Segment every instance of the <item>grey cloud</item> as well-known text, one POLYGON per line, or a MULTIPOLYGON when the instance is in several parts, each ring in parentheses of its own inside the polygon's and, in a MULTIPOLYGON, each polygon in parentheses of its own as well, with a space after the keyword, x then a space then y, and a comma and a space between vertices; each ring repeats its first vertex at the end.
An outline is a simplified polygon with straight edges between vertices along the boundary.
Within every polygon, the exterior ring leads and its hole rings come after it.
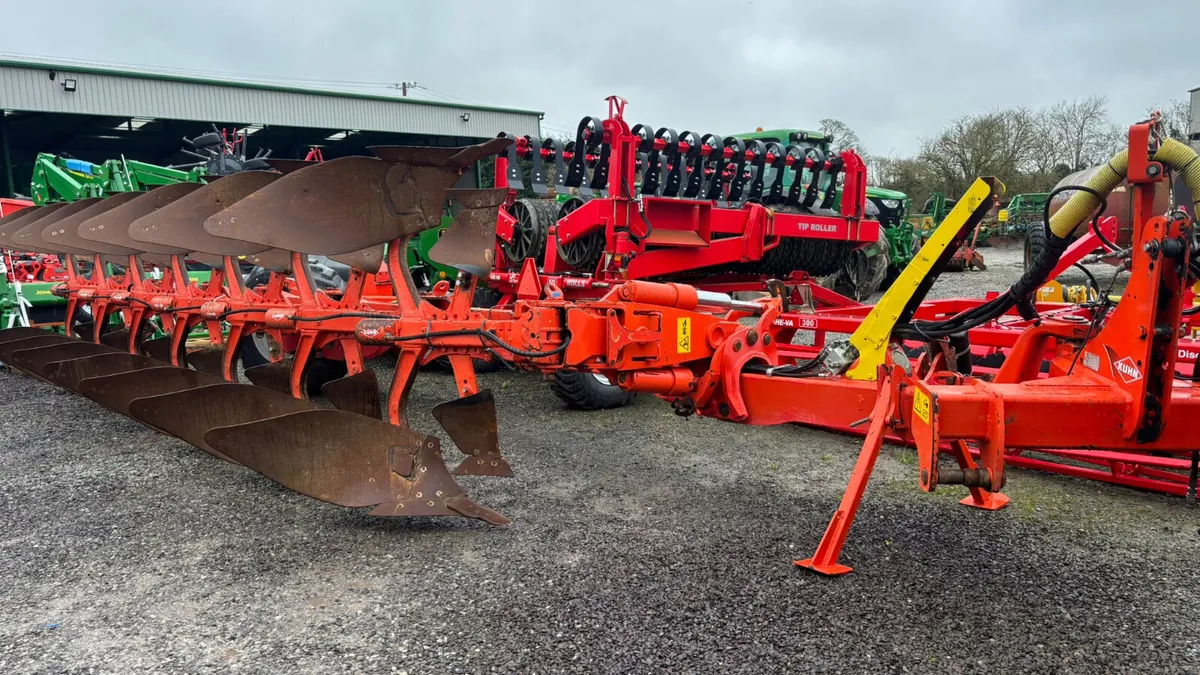
POLYGON ((1200 24, 1200 4, 1184 0, 1133 5, 1126 0, 993 1, 959 0, 860 0, 819 3, 778 0, 623 2, 588 3, 529 0, 482 0, 389 2, 285 0, 189 3, 112 0, 97 14, 94 3, 60 2, 53 13, 29 2, 6 9, 6 25, 22 28, 6 32, 5 51, 163 67, 330 81, 376 82, 419 81, 437 93, 475 102, 545 110, 551 128, 573 128, 580 116, 603 114, 606 94, 626 96, 630 121, 721 133, 764 127, 814 127, 822 117, 839 117, 857 130, 868 149, 906 154, 956 116, 1010 105, 1045 106, 1062 99, 1099 94, 1109 97, 1114 122, 1133 122, 1150 106, 1183 96, 1200 82, 1197 58, 1186 50, 1200 24))

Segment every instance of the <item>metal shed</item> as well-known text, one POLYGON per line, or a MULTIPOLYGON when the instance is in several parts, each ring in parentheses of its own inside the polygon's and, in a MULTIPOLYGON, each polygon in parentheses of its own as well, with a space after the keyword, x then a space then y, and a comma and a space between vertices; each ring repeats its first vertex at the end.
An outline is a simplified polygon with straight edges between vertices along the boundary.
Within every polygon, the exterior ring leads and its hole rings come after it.
POLYGON ((542 113, 537 111, 423 100, 405 97, 323 90, 47 62, 0 60, 0 161, 0 194, 14 195, 26 187, 33 158, 39 152, 65 153, 94 162, 121 156, 162 164, 183 163, 188 159, 179 153, 181 137, 207 132, 212 124, 229 128, 249 128, 254 146, 272 149, 276 157, 302 158, 311 146, 321 147, 326 158, 364 153, 367 146, 393 144, 442 145, 464 144, 494 137, 501 131, 538 136, 542 113))

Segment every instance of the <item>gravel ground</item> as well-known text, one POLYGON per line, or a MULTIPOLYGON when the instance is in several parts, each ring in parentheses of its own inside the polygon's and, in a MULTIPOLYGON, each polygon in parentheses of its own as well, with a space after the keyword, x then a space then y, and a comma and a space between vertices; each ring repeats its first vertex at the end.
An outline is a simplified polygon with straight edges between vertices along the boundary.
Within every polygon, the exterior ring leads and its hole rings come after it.
MULTIPOLYGON (((82 399, 12 372, 0 375, 0 426, 4 431, 0 489, 0 673, 379 672, 383 673, 732 672, 1200 672, 1200 573, 1196 569, 1200 520, 1181 500, 1020 470, 1010 478, 1011 507, 991 514, 958 506, 959 490, 919 493, 910 450, 886 448, 843 557, 857 572, 831 580, 792 567, 791 560, 812 553, 850 472, 859 442, 850 438, 797 427, 751 428, 701 419, 680 420, 663 403, 644 397, 625 410, 591 413, 564 412, 537 377, 500 373, 481 377, 499 399, 502 444, 519 477, 465 480, 475 498, 514 519, 506 529, 455 519, 380 520, 304 498, 82 399)), ((1005 285, 1019 271, 1019 253, 985 250, 990 270, 950 276, 937 289, 940 295, 968 295, 1005 285)), ((452 395, 449 377, 430 373, 416 384, 411 409, 419 412, 452 395)), ((414 424, 433 430, 430 416, 414 413, 414 424)))

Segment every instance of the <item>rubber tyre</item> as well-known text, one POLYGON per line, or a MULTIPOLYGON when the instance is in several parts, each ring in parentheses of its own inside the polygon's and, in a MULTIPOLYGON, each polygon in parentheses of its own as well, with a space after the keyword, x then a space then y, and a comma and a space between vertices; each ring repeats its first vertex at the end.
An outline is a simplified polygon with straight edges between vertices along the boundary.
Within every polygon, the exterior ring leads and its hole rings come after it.
POLYGON ((244 369, 267 364, 271 362, 270 354, 264 351, 262 346, 254 338, 257 333, 243 335, 239 348, 239 355, 244 369))
POLYGON ((602 383, 594 374, 560 370, 555 372, 554 377, 550 384, 553 393, 570 408, 584 410, 596 410, 622 407, 629 404, 635 397, 634 393, 624 391, 615 385, 602 383))
POLYGON ((1037 257, 1045 247, 1047 240, 1045 226, 1043 223, 1031 223, 1026 229, 1024 249, 1024 271, 1028 272, 1032 266, 1037 257))
POLYGON ((323 385, 331 381, 342 378, 349 374, 345 361, 315 357, 309 361, 305 379, 305 386, 309 396, 321 395, 323 385))
MULTIPOLYGON (((305 385, 308 396, 315 396, 320 395, 322 386, 332 380, 347 376, 348 371, 345 361, 318 357, 312 357, 308 364, 308 369, 305 375, 305 385)), ((244 369, 266 364, 270 362, 269 355, 262 352, 258 344, 250 334, 241 341, 239 355, 244 369)))

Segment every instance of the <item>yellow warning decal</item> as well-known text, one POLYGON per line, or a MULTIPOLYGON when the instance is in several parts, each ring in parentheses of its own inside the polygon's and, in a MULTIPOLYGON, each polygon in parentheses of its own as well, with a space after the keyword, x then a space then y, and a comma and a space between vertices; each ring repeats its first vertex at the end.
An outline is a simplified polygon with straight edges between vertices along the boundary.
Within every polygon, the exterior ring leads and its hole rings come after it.
POLYGON ((929 395, 919 388, 914 390, 913 407, 913 412, 920 420, 927 424, 930 422, 930 412, 931 404, 929 395))
POLYGON ((678 319, 677 324, 677 352, 681 354, 687 354, 691 352, 692 348, 692 334, 691 317, 683 317, 678 319))

